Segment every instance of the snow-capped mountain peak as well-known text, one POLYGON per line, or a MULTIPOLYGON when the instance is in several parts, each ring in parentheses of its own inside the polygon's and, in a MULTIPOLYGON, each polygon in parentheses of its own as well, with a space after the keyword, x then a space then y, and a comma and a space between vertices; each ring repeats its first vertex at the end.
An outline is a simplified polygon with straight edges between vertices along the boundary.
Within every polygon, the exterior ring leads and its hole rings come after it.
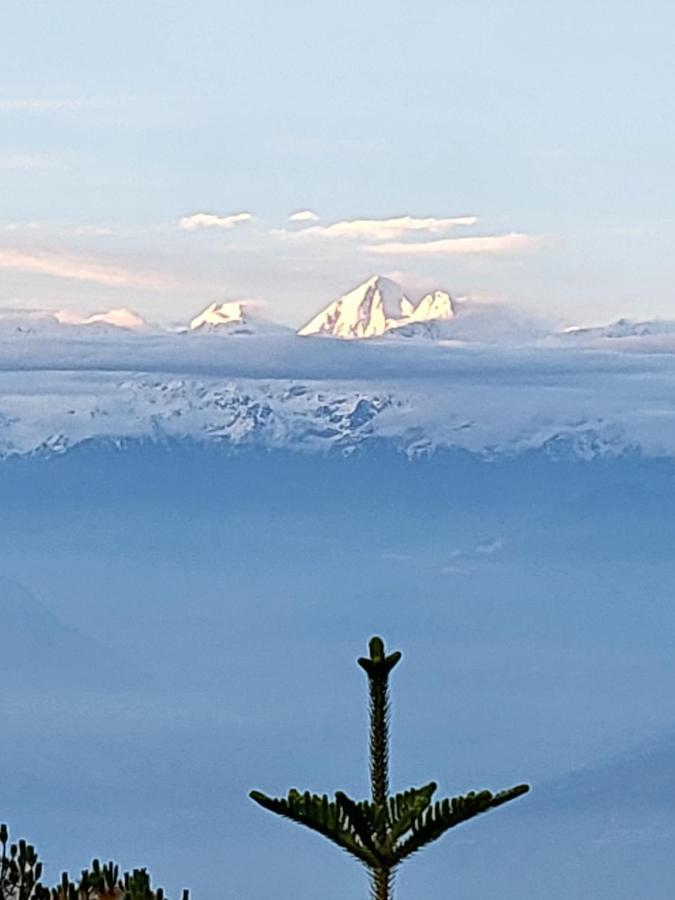
POLYGON ((389 332, 396 337, 419 338, 438 340, 448 337, 452 337, 452 332, 448 324, 455 316, 455 312, 450 295, 446 291, 437 290, 424 296, 412 310, 409 315, 393 323, 389 332))
POLYGON ((334 301, 297 332, 302 336, 317 335, 329 335, 346 339, 364 338, 380 336, 388 331, 392 323, 411 313, 412 305, 395 282, 380 276, 375 275, 334 301))
POLYGON ((96 325, 111 326, 133 331, 140 331, 147 327, 146 321, 139 315, 130 309, 122 307, 111 309, 107 311, 86 316, 67 310, 58 310, 52 315, 60 325, 96 325))
POLYGON ((450 294, 445 291, 437 290, 424 296, 419 302, 410 315, 410 321, 429 321, 443 319, 451 319, 454 315, 454 311, 450 294))
POLYGON ((447 292, 438 290, 428 294, 415 305, 405 295, 398 284, 384 277, 375 275, 333 302, 297 332, 302 336, 317 335, 327 335, 347 339, 378 337, 408 324, 448 319, 454 315, 451 298, 447 292))
POLYGON ((246 319, 243 302, 239 301, 227 301, 220 304, 214 302, 204 309, 201 313, 192 319, 189 326, 192 331, 205 327, 209 327, 227 325, 246 324, 246 319))
POLYGON ((263 317, 259 315, 259 304, 254 300, 236 300, 219 303, 212 303, 198 315, 192 319, 189 325, 189 333, 199 333, 230 335, 238 336, 243 335, 249 336, 279 334, 291 331, 288 327, 263 317))

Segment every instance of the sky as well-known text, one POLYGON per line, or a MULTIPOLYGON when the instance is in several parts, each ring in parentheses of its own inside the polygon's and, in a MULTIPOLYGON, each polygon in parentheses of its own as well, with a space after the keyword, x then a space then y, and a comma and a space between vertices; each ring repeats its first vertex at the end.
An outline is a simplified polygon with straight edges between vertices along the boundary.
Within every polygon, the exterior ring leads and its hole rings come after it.
POLYGON ((0 304, 4 308, 101 310, 125 305, 160 323, 185 322, 212 301, 256 299, 273 319, 299 326, 327 303, 376 271, 395 278, 414 296, 439 285, 455 295, 517 307, 558 326, 673 315, 675 221, 671 209, 675 139, 672 38, 675 10, 670 2, 484 0, 406 3, 395 0, 332 4, 289 0, 285 3, 151 0, 4 0, 0 33, 0 304))

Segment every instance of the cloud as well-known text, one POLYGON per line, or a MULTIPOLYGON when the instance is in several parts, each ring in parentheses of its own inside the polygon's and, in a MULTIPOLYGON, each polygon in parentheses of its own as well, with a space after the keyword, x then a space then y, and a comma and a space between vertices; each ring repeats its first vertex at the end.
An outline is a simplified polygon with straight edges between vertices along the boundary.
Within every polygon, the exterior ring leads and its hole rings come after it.
POLYGON ((501 539, 497 538, 491 540, 483 541, 471 548, 456 548, 449 552, 449 556, 451 563, 441 568, 440 573, 444 575, 457 574, 471 574, 471 570, 467 564, 472 563, 476 564, 480 558, 490 558, 502 551, 504 547, 504 543, 501 539))
POLYGON ((83 225, 74 227, 72 233, 77 236, 109 236, 113 234, 113 230, 108 227, 93 225, 83 225))
POLYGON ((293 222, 315 222, 319 220, 319 216, 311 210, 307 209, 295 212, 288 217, 288 221, 293 222))
POLYGON ((387 241, 414 233, 436 234, 446 232, 458 226, 470 226, 476 224, 477 220, 475 216, 454 217, 446 218, 402 216, 383 219, 357 219, 340 221, 324 226, 311 226, 293 234, 298 237, 331 238, 359 238, 375 241, 387 241))
POLYGON ((46 234, 71 235, 79 237, 86 236, 100 237, 114 234, 112 229, 106 226, 89 224, 75 225, 34 221, 26 221, 24 222, 11 222, 0 224, 0 231, 12 233, 33 232, 42 232, 46 234))
POLYGON ((542 241, 541 237, 520 233, 511 233, 505 235, 455 238, 450 238, 421 242, 391 242, 382 244, 368 245, 365 249, 371 253, 386 256, 430 256, 475 255, 481 254, 494 255, 517 253, 535 249, 542 241))
POLYGON ((475 549, 475 554, 481 556, 492 556, 501 551, 504 547, 504 541, 498 538, 490 541, 483 542, 478 544, 475 549))
POLYGON ((21 306, 17 305, 15 306, 4 306, 0 307, 0 322, 9 321, 17 319, 26 320, 33 320, 37 321, 54 319, 54 315, 53 310, 21 306))
POLYGON ((442 567, 439 571, 439 574, 444 575, 462 575, 467 576, 472 574, 472 571, 468 568, 460 566, 452 565, 442 567))
POLYGON ((53 164, 49 158, 43 155, 16 153, 0 154, 0 170, 11 170, 24 171, 43 170, 51 168, 53 164))
POLYGON ((125 102, 129 98, 114 98, 90 97, 83 98, 0 98, 0 113, 35 112, 41 113, 62 112, 75 112, 87 110, 100 109, 118 105, 125 102))
POLYGON ((241 223, 252 221, 254 217, 251 213, 245 212, 241 212, 224 216, 200 212, 180 218, 179 226, 184 230, 192 231, 196 230, 214 228, 226 230, 229 230, 241 223))
POLYGON ((30 221, 26 222, 11 222, 2 224, 0 227, 1 231, 9 232, 34 231, 39 229, 42 226, 37 222, 30 221))
POLYGON ((9 248, 0 249, 0 269, 19 271, 93 283, 105 286, 120 287, 136 287, 154 289, 167 288, 167 281, 158 275, 133 271, 95 259, 86 259, 40 251, 27 251, 9 248))
POLYGON ((380 558, 385 561, 402 562, 411 562, 415 561, 415 557, 411 554, 392 551, 382 551, 380 554, 380 558))

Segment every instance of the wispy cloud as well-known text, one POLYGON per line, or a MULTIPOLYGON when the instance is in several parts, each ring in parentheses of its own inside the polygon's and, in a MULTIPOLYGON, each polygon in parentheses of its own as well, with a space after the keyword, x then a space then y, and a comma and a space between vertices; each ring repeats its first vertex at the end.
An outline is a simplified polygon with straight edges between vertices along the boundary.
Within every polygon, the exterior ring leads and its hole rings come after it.
POLYGON ((9 153, 5 154, 0 154, 0 170, 30 171, 50 169, 53 165, 52 160, 48 157, 43 155, 26 153, 9 153))
POLYGON ((82 225, 73 227, 72 233, 77 236, 92 236, 96 237, 105 236, 109 236, 113 234, 113 230, 109 227, 94 225, 82 225))
POLYGON ((179 224, 180 228, 190 231, 202 229, 218 229, 229 230, 242 223, 251 221, 255 218, 250 212, 240 212, 223 216, 209 213, 198 212, 184 217, 180 219, 179 224))
POLYGON ((407 562, 412 562, 416 559, 412 554, 393 551, 382 551, 380 554, 380 558, 385 561, 402 562, 409 563, 407 562))
POLYGON ((0 248, 0 269, 18 271, 92 283, 114 287, 136 287, 152 289, 162 289, 168 286, 167 280, 156 274, 134 271, 98 259, 84 258, 47 252, 22 250, 11 248, 0 248))
POLYGON ((37 113, 74 112, 101 109, 122 104, 128 102, 129 98, 84 97, 85 98, 0 98, 0 113, 37 113))
POLYGON ((369 245, 365 248, 369 253, 387 256, 440 256, 463 255, 504 255, 532 250, 541 245, 542 237, 519 233, 510 233, 505 235, 496 235, 475 237, 449 238, 419 242, 404 242, 400 241, 369 245))
POLYGON ((474 551, 477 556, 492 556, 500 552, 504 547, 504 541, 498 538, 492 540, 480 543, 477 545, 474 551))
POLYGON ((446 232, 458 226, 470 226, 476 224, 477 218, 473 216, 449 217, 445 218, 427 217, 401 216, 383 219, 356 219, 339 221, 325 226, 315 225, 294 233, 298 237, 329 238, 347 238, 364 239, 372 241, 388 241, 411 234, 437 234, 446 232))
POLYGON ((34 234, 38 232, 47 235, 70 235, 78 237, 87 236, 98 237, 109 236, 114 233, 112 229, 106 226, 87 224, 78 225, 35 221, 25 221, 23 222, 9 222, 0 224, 0 232, 15 233, 19 234, 26 232, 34 234))
POLYGON ((483 541, 470 548, 456 548, 451 551, 449 555, 451 562, 447 565, 441 568, 440 573, 444 575, 450 575, 459 574, 466 575, 471 574, 471 563, 476 564, 479 559, 491 558, 502 551, 504 547, 504 541, 498 538, 490 540, 483 541))
POLYGON ((319 216, 313 211, 308 209, 303 209, 288 216, 288 221, 293 222, 315 222, 319 220, 319 216))
POLYGON ((0 225, 0 230, 10 233, 28 231, 36 231, 41 227, 39 222, 27 221, 25 222, 10 222, 0 225))
POLYGON ((460 575, 467 576, 472 574, 472 570, 468 567, 457 565, 448 565, 443 567, 439 570, 439 574, 444 575, 460 575))

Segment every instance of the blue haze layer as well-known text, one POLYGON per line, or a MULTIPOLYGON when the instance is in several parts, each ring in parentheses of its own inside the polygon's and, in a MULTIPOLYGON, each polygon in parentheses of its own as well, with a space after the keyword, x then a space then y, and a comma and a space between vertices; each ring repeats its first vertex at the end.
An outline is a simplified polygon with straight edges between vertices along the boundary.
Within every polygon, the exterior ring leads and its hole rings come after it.
POLYGON ((64 866, 76 872, 94 855, 112 855, 125 866, 147 865, 172 894, 189 884, 195 897, 294 898, 366 896, 365 874, 319 838, 261 812, 245 796, 253 786, 278 795, 292 787, 367 795, 365 684, 354 662, 374 632, 405 653, 394 679, 392 781, 396 790, 436 777, 444 795, 531 780, 532 795, 459 829, 402 869, 400 897, 525 898, 671 898, 673 887, 671 856, 675 836, 673 659, 673 464, 635 456, 586 462, 534 453, 488 462, 454 451, 411 462, 382 447, 347 459, 251 451, 234 454, 186 444, 132 447, 120 452, 84 445, 59 458, 10 460, 0 466, 2 648, 0 690, 3 712, 1 819, 39 845, 53 881, 64 866))

